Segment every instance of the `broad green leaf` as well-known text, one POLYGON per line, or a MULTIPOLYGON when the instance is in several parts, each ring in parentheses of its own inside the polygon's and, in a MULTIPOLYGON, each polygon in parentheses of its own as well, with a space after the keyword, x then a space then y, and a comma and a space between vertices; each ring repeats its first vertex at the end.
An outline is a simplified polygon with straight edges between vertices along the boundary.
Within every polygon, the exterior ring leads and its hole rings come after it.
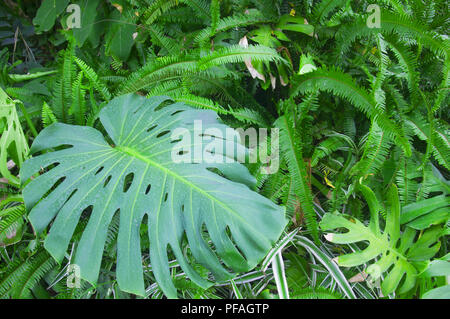
POLYGON ((421 216, 428 214, 437 209, 450 206, 450 198, 444 195, 440 195, 442 196, 437 196, 427 199, 410 204, 402 208, 401 219, 401 224, 407 223, 421 216))
POLYGON ((98 0, 79 0, 74 2, 80 6, 81 16, 80 18, 81 26, 80 28, 73 28, 73 34, 79 46, 82 46, 86 40, 89 36, 93 29, 97 14, 97 7, 100 1, 98 0))
POLYGON ((450 214, 450 210, 448 207, 444 207, 435 210, 430 213, 415 219, 407 224, 407 226, 413 228, 417 230, 423 230, 430 227, 430 226, 439 224, 443 223, 444 225, 449 220, 450 214))
POLYGON ((330 233, 325 236, 330 242, 341 244, 349 244, 363 241, 369 243, 365 249, 337 257, 340 266, 351 267, 361 265, 379 256, 379 259, 365 270, 376 281, 383 273, 387 272, 381 286, 383 294, 387 295, 397 290, 402 278, 406 278, 398 290, 401 293, 407 292, 414 287, 418 272, 413 262, 425 261, 433 257, 440 248, 439 238, 442 234, 442 228, 436 226, 428 229, 415 241, 416 231, 408 227, 401 234, 400 229, 400 204, 396 186, 392 185, 388 192, 386 225, 383 234, 379 227, 379 218, 380 206, 373 191, 365 185, 359 185, 359 189, 367 200, 370 212, 370 224, 366 226, 358 220, 343 214, 325 214, 320 224, 321 228, 325 231, 334 230, 342 228, 349 231, 342 233, 330 233))
POLYGON ((296 17, 288 15, 283 15, 285 16, 282 16, 279 23, 277 27, 282 30, 287 30, 291 31, 304 33, 310 36, 313 36, 314 32, 314 28, 311 24, 310 26, 305 19, 301 17, 296 17))
POLYGON ((136 27, 133 20, 131 15, 130 10, 124 10, 123 14, 116 10, 112 14, 111 18, 118 22, 111 26, 106 36, 107 40, 107 48, 110 53, 117 58, 123 61, 127 60, 130 54, 132 47, 134 44, 133 34, 135 33, 136 27))
POLYGON ((420 276, 427 277, 446 276, 450 276, 450 262, 446 260, 433 260, 428 266, 426 270, 420 276))
POLYGON ((160 287, 169 298, 176 298, 177 293, 171 279, 168 260, 169 248, 183 270, 195 283, 204 288, 213 284, 197 273, 184 254, 185 243, 189 245, 190 250, 196 261, 211 271, 216 281, 226 281, 234 276, 226 268, 241 272, 251 270, 267 253, 281 234, 286 222, 283 209, 250 189, 240 181, 251 181, 252 177, 244 166, 236 161, 236 153, 243 154, 247 150, 231 138, 225 140, 236 152, 230 153, 229 148, 211 148, 211 142, 201 138, 206 129, 215 129, 216 133, 208 132, 209 137, 223 142, 227 127, 217 121, 217 114, 212 111, 195 110, 180 102, 163 107, 170 100, 166 97, 154 97, 147 99, 138 95, 125 95, 114 99, 100 112, 100 121, 108 134, 109 140, 93 128, 55 123, 43 130, 34 142, 30 152, 34 153, 59 148, 30 159, 23 165, 20 175, 23 183, 44 167, 47 171, 29 182, 23 190, 26 207, 30 210, 29 219, 35 230, 40 233, 53 221, 44 246, 56 260, 62 260, 81 215, 86 209, 91 208, 89 221, 79 242, 74 261, 81 269, 81 277, 95 284, 98 277, 108 226, 116 211, 120 217, 118 236, 116 277, 121 290, 144 296, 144 287, 139 229, 145 215, 147 215, 151 265, 153 273, 160 287), (181 127, 197 139, 184 151, 193 156, 194 163, 175 163, 171 156, 180 135, 174 130, 181 127), (202 154, 214 152, 219 160, 209 164, 198 159, 198 151, 202 154), (194 131, 194 121, 202 121, 203 132, 194 131), (227 178, 218 174, 217 169, 227 178))
POLYGON ((41 33, 41 32, 50 30, 53 26, 58 15, 62 13, 66 8, 69 3, 69 0, 44 0, 38 10, 36 16, 33 20, 33 24, 35 25, 36 29, 36 33, 41 33))
POLYGON ((450 299, 450 285, 446 285, 446 286, 439 287, 426 292, 427 293, 423 294, 422 299, 450 299))

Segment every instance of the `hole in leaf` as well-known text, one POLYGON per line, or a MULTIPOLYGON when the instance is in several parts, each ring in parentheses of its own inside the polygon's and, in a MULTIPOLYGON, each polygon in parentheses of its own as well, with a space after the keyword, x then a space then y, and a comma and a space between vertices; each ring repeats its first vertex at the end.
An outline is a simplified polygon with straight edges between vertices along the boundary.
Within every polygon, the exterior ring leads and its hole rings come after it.
POLYGON ((66 178, 67 177, 60 177, 54 184, 42 197, 42 199, 44 199, 48 196, 49 196, 51 192, 57 188, 66 178))
POLYGON ((153 130, 153 129, 157 127, 156 123, 155 125, 152 126, 145 131, 149 132, 153 130))
POLYGON ((168 130, 166 130, 162 132, 157 135, 156 138, 159 138, 168 134, 169 133, 171 132, 168 130))
POLYGON ((173 140, 169 143, 173 143, 171 144, 176 143, 177 143, 183 140, 180 138, 178 139, 173 140))
MULTIPOLYGON (((236 249, 242 257, 242 258, 246 259, 245 256, 244 252, 241 250, 239 246, 236 242, 232 234, 231 230, 229 226, 226 226, 225 231, 228 237, 229 237, 231 242, 232 242, 236 249)), ((247 271, 244 267, 242 270, 242 271, 247 271)), ((242 266, 245 267, 245 265, 242 266)), ((241 270, 237 270, 240 271, 241 271, 241 270)))
POLYGON ((134 177, 134 173, 130 173, 124 178, 123 191, 125 194, 129 189, 131 187, 134 177))
POLYGON ((91 214, 93 210, 93 205, 90 205, 88 206, 82 211, 80 219, 84 220, 87 219, 88 219, 91 214))
POLYGON ((179 113, 184 112, 184 110, 178 110, 174 112, 170 115, 173 116, 179 113))
POLYGON ((110 181, 112 176, 110 174, 106 179, 103 186, 104 188, 108 185, 110 181))

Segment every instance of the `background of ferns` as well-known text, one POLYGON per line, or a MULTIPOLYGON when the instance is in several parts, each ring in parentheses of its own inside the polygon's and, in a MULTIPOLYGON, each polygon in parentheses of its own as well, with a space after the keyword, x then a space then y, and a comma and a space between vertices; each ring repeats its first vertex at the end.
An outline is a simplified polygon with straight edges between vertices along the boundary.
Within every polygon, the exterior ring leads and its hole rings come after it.
MULTIPOLYGON (((248 166, 257 177, 259 193, 286 207, 291 220, 280 243, 269 255, 283 263, 264 261, 259 269, 204 291, 190 282, 174 260, 172 270, 181 298, 362 298, 449 298, 448 234, 449 206, 449 81, 448 0, 381 0, 377 1, 319 0, 288 1, 274 0, 83 0, 71 1, 82 8, 82 29, 67 29, 67 1, 61 1, 61 7, 43 20, 39 1, 3 1, 0 7, 0 86, 16 104, 18 118, 24 131, 8 132, 8 116, 0 113, 1 151, 0 210, 0 298, 132 298, 136 297, 120 291, 114 277, 118 220, 113 221, 109 231, 98 286, 94 287, 83 281, 80 289, 67 289, 67 268, 78 240, 76 235, 64 263, 59 265, 49 256, 27 222, 20 186, 15 178, 22 160, 15 150, 20 145, 30 145, 39 131, 56 121, 98 127, 97 114, 109 100, 117 95, 135 92, 145 96, 166 95, 198 108, 215 110, 228 125, 235 127, 276 127, 280 129, 280 170, 274 175, 260 175, 258 165, 248 166), (420 210, 419 219, 403 221, 399 232, 417 231, 414 240, 419 242, 432 228, 434 236, 430 242, 438 248, 429 256, 416 245, 402 256, 416 268, 413 287, 406 291, 395 289, 384 294, 381 282, 390 280, 391 267, 375 281, 364 271, 370 263, 337 269, 331 259, 348 253, 361 251, 368 245, 364 242, 339 245, 328 242, 320 225, 324 214, 336 214, 368 225, 374 200, 380 213, 379 223, 384 226, 391 207, 393 184, 397 192, 402 213, 420 210), (366 10, 371 3, 381 6, 381 28, 368 28, 366 22, 370 14, 366 10), (282 292, 278 276, 285 276, 288 289, 282 292), (372 191, 372 196, 360 191, 363 184, 372 191), (15 143, 5 142, 12 133, 15 143), (409 257, 416 248, 415 260, 409 257)), ((163 298, 153 276, 147 254, 143 261, 148 298, 163 298)), ((75 233, 81 234, 85 223, 82 219, 75 233)), ((143 242, 142 251, 148 251, 148 242, 143 242)))

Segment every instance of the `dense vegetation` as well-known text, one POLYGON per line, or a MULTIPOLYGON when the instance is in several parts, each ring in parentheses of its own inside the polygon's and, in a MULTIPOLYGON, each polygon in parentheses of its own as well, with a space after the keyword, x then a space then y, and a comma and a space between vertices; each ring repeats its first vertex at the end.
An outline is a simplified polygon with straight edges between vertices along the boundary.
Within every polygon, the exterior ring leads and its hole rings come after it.
MULTIPOLYGON (((42 0, 5 0, 0 7, 0 198, 0 298, 450 298, 448 245, 450 202, 449 166, 449 31, 448 0, 311 0, 293 1, 271 0, 42 0), (170 156, 174 144, 169 135, 179 127, 193 133, 196 119, 222 133, 229 128, 266 128, 270 134, 261 139, 257 163, 238 163, 237 153, 248 154, 253 145, 226 140, 239 152, 215 151, 221 162, 173 163, 170 156), (279 154, 263 155, 261 149, 279 144, 279 154), (280 168, 266 174, 271 163, 280 168)), ((209 145, 204 140, 199 146, 204 152, 209 145)))

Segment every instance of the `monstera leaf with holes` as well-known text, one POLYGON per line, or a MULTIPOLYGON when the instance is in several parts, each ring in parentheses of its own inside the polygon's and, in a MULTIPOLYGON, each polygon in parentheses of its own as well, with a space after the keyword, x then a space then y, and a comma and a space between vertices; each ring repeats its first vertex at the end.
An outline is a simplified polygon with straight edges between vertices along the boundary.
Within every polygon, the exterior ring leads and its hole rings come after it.
POLYGON ((10 172, 8 168, 8 161, 11 159, 20 167, 29 152, 27 141, 22 129, 16 109, 16 103, 22 103, 19 101, 13 101, 0 87, 0 172, 1 176, 8 179, 10 183, 19 185, 19 179, 10 172))
POLYGON ((53 221, 44 246, 56 260, 62 261, 80 217, 89 219, 78 245, 73 263, 80 267, 82 278, 95 285, 98 277, 108 226, 114 214, 119 214, 120 220, 118 235, 116 277, 121 290, 144 296, 144 285, 139 231, 145 214, 147 219, 152 271, 158 283, 166 295, 171 298, 178 297, 169 270, 168 256, 175 256, 184 272, 199 286, 207 288, 213 283, 198 274, 187 257, 189 250, 196 261, 208 269, 217 281, 229 280, 235 272, 246 271, 254 267, 265 255, 280 235, 286 223, 283 209, 250 189, 256 183, 243 164, 237 161, 237 154, 245 153, 246 149, 235 139, 229 139, 225 132, 229 128, 219 122, 215 112, 192 109, 182 103, 171 104, 169 97, 154 97, 147 99, 138 95, 123 95, 112 100, 100 113, 100 120, 109 138, 94 128, 55 123, 42 131, 31 146, 31 154, 42 153, 25 162, 20 172, 22 182, 30 181, 23 190, 24 200, 29 213, 29 219, 36 232, 42 232, 53 221), (192 138, 191 149, 183 150, 183 154, 193 154, 190 161, 177 162, 173 160, 174 148, 180 142, 179 129, 192 138), (215 161, 208 163, 199 159, 197 154, 214 154, 215 161), (213 140, 222 142, 229 147, 210 147, 213 140), (202 130, 197 129, 200 122, 202 130))
POLYGON ((320 224, 321 228, 325 231, 340 229, 344 229, 348 232, 340 233, 330 233, 325 236, 327 240, 339 244, 347 244, 364 241, 369 244, 365 249, 338 257, 338 264, 347 268, 364 264, 378 257, 377 261, 368 266, 366 270, 373 280, 379 279, 383 273, 387 273, 381 284, 382 292, 385 296, 395 291, 399 293, 405 293, 414 287, 420 267, 434 256, 438 251, 440 247, 439 237, 444 234, 443 228, 438 225, 429 228, 416 239, 417 232, 412 227, 406 227, 401 234, 400 204, 396 185, 392 185, 388 192, 388 204, 385 229, 382 234, 379 223, 379 214, 381 207, 375 195, 371 189, 363 185, 358 185, 359 189, 367 201, 371 215, 369 224, 367 226, 350 216, 342 214, 325 214, 320 224))

